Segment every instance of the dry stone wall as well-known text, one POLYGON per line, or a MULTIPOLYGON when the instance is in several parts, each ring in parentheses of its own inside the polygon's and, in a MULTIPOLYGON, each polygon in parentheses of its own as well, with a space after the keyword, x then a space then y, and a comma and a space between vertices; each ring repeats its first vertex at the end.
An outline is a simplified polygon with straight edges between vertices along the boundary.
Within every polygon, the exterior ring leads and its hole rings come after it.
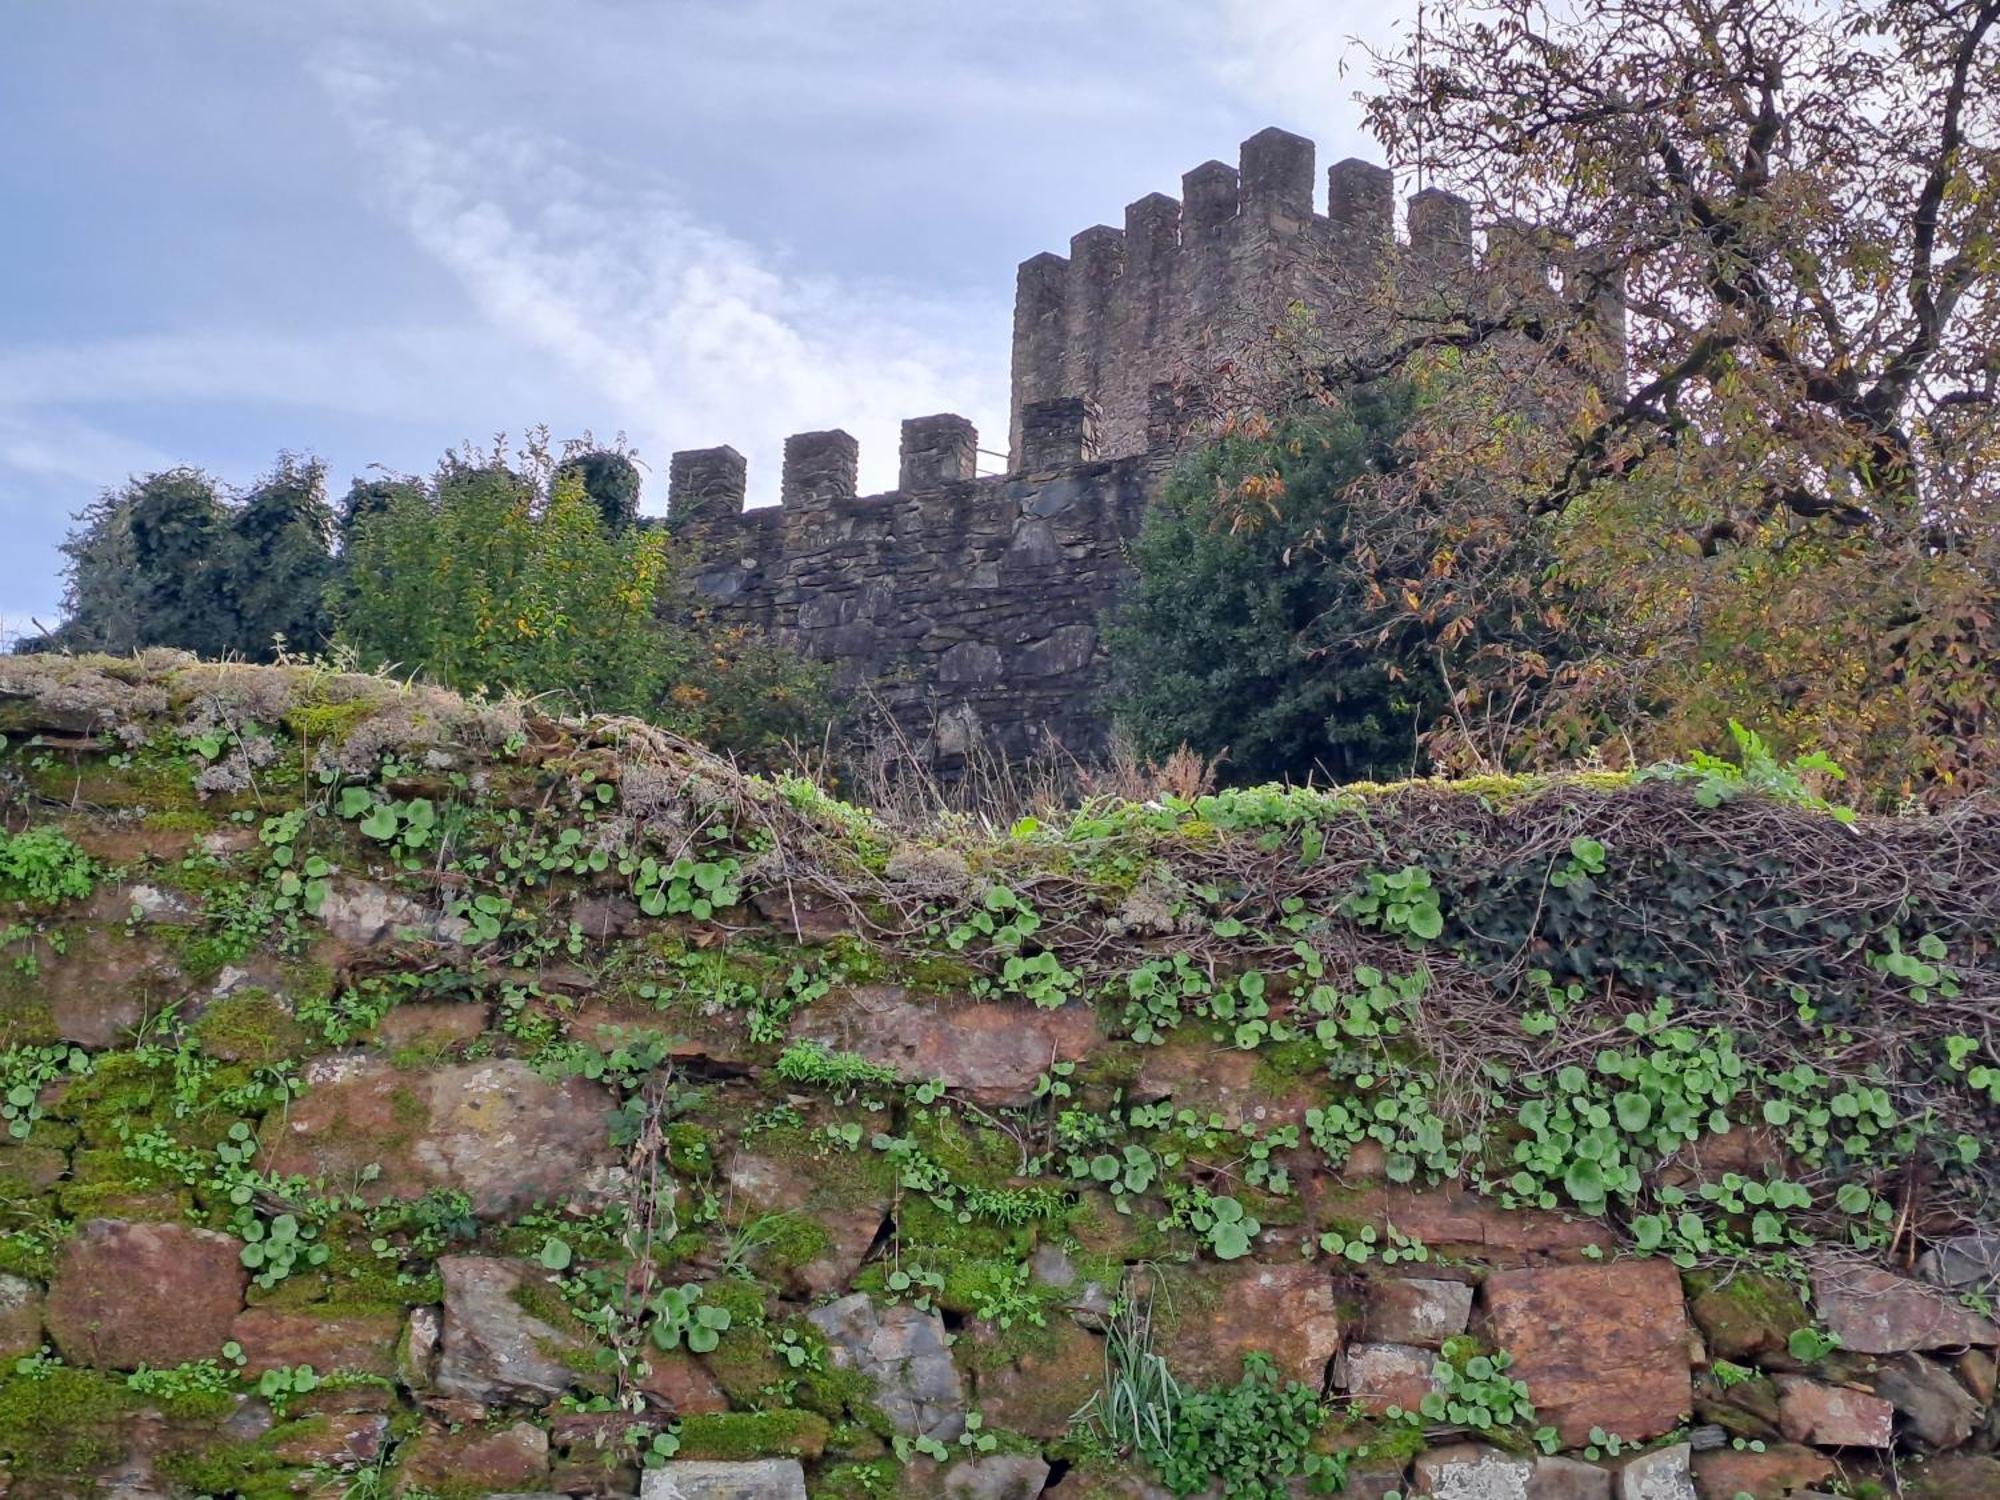
POLYGON ((1164 1494, 1703 1499, 1844 1493, 1968 1500, 2000 1494, 1996 1381, 1993 1058, 1973 1031, 1998 992, 2000 818, 1838 821, 1823 811, 1626 777, 1290 794, 1095 811, 1073 825, 992 841, 891 830, 808 790, 757 781, 637 723, 558 724, 383 681, 150 655, 140 661, 11 659, 0 670, 0 1496, 323 1496, 1147 1500, 1164 1494))

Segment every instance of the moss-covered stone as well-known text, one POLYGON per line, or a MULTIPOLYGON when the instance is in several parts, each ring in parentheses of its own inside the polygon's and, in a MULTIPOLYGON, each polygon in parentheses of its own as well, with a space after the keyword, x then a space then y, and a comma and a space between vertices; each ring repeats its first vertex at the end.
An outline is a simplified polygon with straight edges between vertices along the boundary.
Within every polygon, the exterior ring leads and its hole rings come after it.
POLYGON ((830 1429, 827 1420, 815 1412, 766 1410, 694 1415, 683 1419, 680 1429, 681 1446, 678 1456, 685 1459, 742 1460, 766 1457, 818 1458, 825 1450, 830 1429))
POLYGON ((205 1051, 226 1061, 266 1065, 314 1051, 314 1038, 277 1000, 264 991, 251 989, 230 995, 209 1005, 194 1028, 194 1035, 205 1051))
POLYGON ((121 1435, 136 1401, 120 1380, 89 1370, 57 1365, 0 1375, 0 1457, 16 1482, 49 1487, 31 1492, 57 1494, 64 1482, 84 1479, 118 1458, 125 1451, 121 1435))

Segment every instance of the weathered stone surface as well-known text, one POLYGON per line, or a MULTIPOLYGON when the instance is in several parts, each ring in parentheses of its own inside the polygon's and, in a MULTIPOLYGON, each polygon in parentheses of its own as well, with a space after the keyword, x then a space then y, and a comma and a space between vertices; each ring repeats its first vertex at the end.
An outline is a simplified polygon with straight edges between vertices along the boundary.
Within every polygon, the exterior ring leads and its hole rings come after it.
POLYGON ((942 1484, 943 1493, 952 1500, 1035 1500, 1046 1484, 1050 1470, 1046 1462, 1032 1455, 995 1453, 953 1463, 945 1472, 942 1484))
POLYGON ((33 1283, 15 1276, 0 1273, 0 1361, 34 1352, 40 1347, 43 1332, 42 1295, 40 1288, 33 1283))
POLYGON ((1594 1426, 1630 1440, 1645 1440, 1673 1430, 1690 1407, 1688 1338, 1678 1273, 1664 1260, 1495 1271, 1483 1288, 1494 1344, 1514 1355, 1513 1376, 1527 1382, 1542 1420, 1556 1426, 1567 1446, 1581 1446, 1594 1426))
POLYGON ((1410 1346, 1378 1343, 1349 1344, 1338 1359, 1340 1386, 1368 1413, 1380 1416, 1393 1407, 1410 1412, 1416 1411, 1424 1396, 1437 1387, 1433 1372, 1439 1360, 1435 1351, 1410 1346))
POLYGON ((310 1419, 274 1443, 273 1453, 287 1464, 320 1465, 337 1469, 351 1469, 374 1461, 382 1452, 389 1425, 387 1417, 372 1413, 338 1413, 310 1419))
POLYGON ((1777 1363, 1780 1368, 1797 1366, 1786 1352, 1789 1335, 1812 1322, 1807 1308, 1790 1285, 1774 1277, 1746 1269, 1726 1273, 1690 1272, 1684 1279, 1690 1317, 1700 1330, 1710 1357, 1748 1364, 1777 1363))
POLYGON ((1528 1486, 1535 1466, 1532 1462, 1483 1445, 1461 1444, 1431 1450, 1418 1456, 1412 1469, 1417 1489, 1437 1500, 1528 1500, 1528 1486))
POLYGON ((1926 1280, 1953 1291, 2000 1285, 2000 1231, 1987 1230, 1954 1237, 1940 1242, 1922 1256, 1918 1263, 1919 1274, 1926 1280))
POLYGON ((96 1219, 85 1222, 63 1246, 47 1299, 45 1322, 59 1349, 70 1362, 119 1369, 170 1366, 214 1356, 226 1339, 242 1303, 248 1276, 239 1259, 240 1243, 229 1235, 177 1224, 96 1219))
POLYGON ((524 1262, 469 1256, 450 1256, 437 1262, 445 1293, 441 1351, 433 1382, 440 1393, 488 1404, 515 1402, 538 1405, 566 1390, 578 1376, 557 1355, 565 1348, 581 1348, 577 1341, 520 1304, 524 1288, 543 1273, 524 1262))
POLYGON ((739 1203, 751 1212, 797 1214, 824 1236, 824 1245, 807 1259, 775 1268, 796 1294, 815 1299, 846 1290, 874 1242, 889 1212, 889 1196, 873 1190, 859 1174, 829 1170, 826 1163, 740 1150, 729 1158, 724 1174, 739 1203))
POLYGON ((390 1378, 396 1373, 395 1350, 403 1320, 392 1312, 327 1314, 317 1309, 288 1309, 260 1305, 246 1310, 235 1318, 230 1335, 243 1349, 246 1373, 256 1375, 272 1367, 308 1364, 322 1374, 341 1372, 390 1378))
POLYGON ((943 1007, 934 1002, 914 1000, 900 986, 874 985, 852 989, 844 1003, 821 1003, 802 1013, 793 1026, 794 1036, 855 1053, 890 1069, 906 1081, 938 1080, 984 1107, 1018 1107, 1032 1102, 1034 1084, 1053 1061, 1078 1059, 1103 1040, 1091 1011, 1079 1005, 1041 1011, 1017 1004, 984 1003, 943 1007))
POLYGON ((1623 1463, 1617 1474, 1617 1500, 1697 1500, 1690 1467, 1691 1452, 1687 1444, 1679 1443, 1639 1455, 1623 1463))
MULTIPOLYGON (((1327 1198, 1311 1183, 1304 1185, 1321 1228, 1358 1221, 1381 1227, 1387 1224, 1430 1248, 1435 1253, 1476 1259, 1495 1266, 1515 1266, 1529 1260, 1578 1260, 1586 1247, 1610 1251, 1616 1239, 1602 1222, 1535 1210, 1505 1210, 1492 1201, 1457 1188, 1418 1190, 1381 1183, 1327 1198)), ((1356 1151, 1358 1166, 1349 1176, 1365 1168, 1364 1152, 1356 1151)))
POLYGON ((951 1442, 964 1430, 966 1402, 958 1371, 945 1342, 943 1325, 938 1316, 904 1304, 881 1306, 859 1292, 806 1314, 827 1339, 837 1367, 859 1371, 875 1383, 877 1403, 900 1432, 951 1442))
POLYGON ((1343 1331, 1331 1276, 1322 1266, 1301 1262, 1273 1265, 1239 1262, 1195 1268, 1171 1278, 1168 1297, 1156 1297, 1153 1306, 1155 1343, 1176 1372, 1200 1385, 1232 1385, 1241 1378, 1243 1355, 1254 1352, 1271 1354, 1281 1375, 1316 1388, 1323 1382, 1329 1361, 1341 1350, 1343 1331))
POLYGON ((1115 1307, 1113 1293, 1097 1280, 1083 1280, 1073 1261, 1060 1247, 1043 1243, 1030 1255, 1030 1269, 1035 1279, 1050 1287, 1071 1293, 1064 1305, 1071 1314, 1087 1326, 1101 1329, 1115 1307))
POLYGON ((1901 1419, 1903 1430, 1921 1444, 1932 1449, 1952 1448, 1969 1440, 1981 1417, 1981 1404, 1942 1365, 1914 1353, 1883 1364, 1872 1377, 1876 1394, 1890 1404, 1901 1419))
POLYGON ((1819 1317, 1850 1353, 1887 1354, 1970 1345, 2000 1345, 2000 1327, 1922 1284, 1873 1267, 1846 1264, 1819 1268, 1812 1278, 1819 1317))
POLYGON ((2000 1459, 1983 1456, 1955 1454, 1939 1456, 1917 1465, 1904 1467, 1900 1476, 1906 1500, 2000 1500, 2000 1459))
POLYGON ((1982 1405, 1991 1404, 2000 1392, 2000 1360, 1996 1359, 1995 1351, 1982 1348, 1971 1348, 1962 1352, 1952 1362, 1954 1371, 1965 1386, 1982 1405))
POLYGON ((796 1459, 768 1459, 738 1462, 675 1460, 645 1472, 640 1491, 641 1500, 805 1500, 806 1492, 802 1467, 796 1459))
POLYGON ((667 1410, 682 1415, 711 1414, 728 1410, 728 1398, 706 1367, 694 1356, 684 1351, 661 1351, 654 1349, 645 1353, 650 1372, 638 1381, 638 1388, 667 1410))
POLYGON ((1528 1486, 1528 1500, 1611 1500, 1613 1479, 1610 1472, 1593 1464, 1560 1456, 1545 1455, 1536 1458, 1528 1486))
POLYGON ((68 952, 62 955, 36 954, 40 969, 34 989, 61 1040, 99 1050, 127 1044, 146 1015, 160 1013, 186 986, 167 949, 154 937, 126 937, 119 928, 86 930, 72 936, 68 952))
POLYGON ((1131 1096, 1143 1102, 1171 1099, 1178 1108, 1190 1108, 1203 1117, 1216 1116, 1231 1130, 1250 1123, 1261 1128, 1302 1122, 1306 1110, 1317 1101, 1308 1089, 1299 1088, 1275 1097, 1267 1080, 1259 1076, 1260 1057, 1253 1051, 1212 1045, 1203 1032, 1198 1039, 1177 1040, 1164 1047, 1147 1049, 1131 1096))
POLYGON ((535 1204, 589 1198, 612 1160, 608 1128, 612 1102, 601 1088, 578 1077, 551 1083, 523 1062, 511 1059, 449 1065, 421 1072, 399 1071, 385 1059, 348 1054, 316 1061, 305 1071, 310 1088, 285 1111, 274 1112, 264 1129, 260 1161, 268 1171, 354 1182, 369 1163, 380 1165, 380 1176, 359 1189, 371 1201, 420 1195, 434 1186, 465 1191, 480 1217, 505 1218, 535 1204))
POLYGON ((431 1388, 442 1338, 442 1310, 434 1306, 411 1308, 404 1335, 396 1350, 397 1376, 410 1390, 421 1392, 431 1388))
POLYGON ((1852 1389, 1824 1384, 1801 1376, 1781 1375, 1775 1379, 1780 1395, 1781 1429, 1790 1441, 1822 1447, 1887 1448, 1893 1441, 1894 1407, 1887 1401, 1852 1389))
POLYGON ((463 924, 446 922, 441 913, 425 907, 401 893, 353 876, 335 877, 318 915, 332 937, 359 947, 390 941, 422 941, 456 937, 463 924))
POLYGON ((469 1425, 453 1432, 437 1426, 426 1426, 401 1451, 400 1477, 405 1487, 454 1488, 475 1494, 499 1490, 537 1490, 549 1474, 549 1445, 546 1431, 525 1420, 496 1430, 469 1425))
POLYGON ((1728 1447, 1692 1454, 1691 1464, 1697 1500, 1736 1500, 1745 1493, 1755 1500, 1778 1500, 1833 1478, 1837 1471, 1832 1459, 1809 1448, 1781 1443, 1767 1445, 1762 1452, 1728 1447))
POLYGON ((485 1029, 488 1019, 487 1007, 482 1004, 466 1002, 414 1002, 397 1005, 384 1016, 376 1028, 376 1040, 382 1049, 391 1053, 412 1049, 434 1056, 455 1044, 472 1042, 485 1029))
MULTIPOLYGON (((1067 1319, 1051 1319, 1049 1328, 1039 1331, 1013 1363, 994 1365, 988 1348, 972 1356, 976 1404, 990 1427, 1052 1441, 1067 1434, 1073 1416, 1103 1384, 1104 1341, 1067 1319)), ((984 1325, 977 1325, 970 1338, 990 1347, 996 1336, 984 1325)))
POLYGON ((1468 1283, 1440 1280, 1382 1277, 1370 1281, 1365 1297, 1364 1336, 1371 1342, 1440 1349, 1446 1339, 1466 1332, 1475 1289, 1468 1283))

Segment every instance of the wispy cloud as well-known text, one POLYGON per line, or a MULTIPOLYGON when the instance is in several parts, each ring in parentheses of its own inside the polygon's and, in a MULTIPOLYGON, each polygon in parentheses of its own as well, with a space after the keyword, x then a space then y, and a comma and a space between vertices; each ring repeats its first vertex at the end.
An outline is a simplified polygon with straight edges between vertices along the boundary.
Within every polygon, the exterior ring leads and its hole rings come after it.
MULTIPOLYGON (((1067 236, 1273 120, 1317 134, 1327 160, 1356 149, 1348 37, 1363 29, 1379 39, 1414 0, 1093 0, 993 0, 974 7, 919 7, 906 0, 579 0, 554 10, 536 0, 182 0, 174 22, 131 28, 132 45, 62 100, 107 128, 53 139, 22 212, 38 213, 76 300, 0 346, 0 519, 13 546, 0 560, 0 614, 47 613, 57 593, 55 547, 71 510, 130 473, 191 461, 245 481, 283 445, 332 459, 336 482, 374 460, 415 468, 458 439, 545 420, 559 432, 625 430, 650 464, 649 505, 660 506, 669 450, 729 442, 750 456, 752 500, 776 498, 781 439, 791 431, 842 426, 861 439, 864 486, 892 483, 900 419, 959 410, 1002 446, 1011 264, 1067 236), (73 212, 78 194, 114 201, 135 182, 164 184, 147 205, 144 254, 73 212), (144 118, 136 70, 199 90, 202 110, 144 118), (260 270, 239 288, 228 279, 236 263, 260 270)), ((0 113, 14 93, 0 54, 0 113)))

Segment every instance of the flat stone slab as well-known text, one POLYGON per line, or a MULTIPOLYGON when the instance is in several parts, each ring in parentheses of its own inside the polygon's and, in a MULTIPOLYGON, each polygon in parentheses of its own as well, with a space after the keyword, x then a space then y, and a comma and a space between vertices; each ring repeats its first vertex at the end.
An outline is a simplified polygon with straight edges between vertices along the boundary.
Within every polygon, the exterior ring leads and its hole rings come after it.
POLYGON ((417 1073, 397 1069, 385 1058, 345 1055, 317 1060, 307 1070, 308 1091, 264 1125, 258 1164, 266 1172, 355 1181, 365 1166, 378 1165, 380 1174, 359 1189, 370 1202, 417 1196, 436 1186, 466 1192, 481 1218, 508 1218, 535 1204, 565 1202, 591 1192, 591 1183, 614 1164, 608 1133, 613 1101, 601 1087, 577 1077, 551 1083, 518 1059, 449 1065, 417 1073))
POLYGON ((1889 1354, 1972 1345, 2000 1345, 2000 1326, 1916 1281, 1873 1267, 1843 1264, 1818 1269, 1813 1276, 1814 1298, 1822 1319, 1848 1352, 1867 1354, 1889 1354))
POLYGON ((752 1461, 715 1461, 673 1460, 646 1472, 641 1480, 640 1500, 805 1500, 806 1493, 802 1467, 796 1459, 768 1459, 752 1461))
POLYGON ((1512 1377, 1525 1381, 1541 1419, 1557 1428, 1566 1447, 1581 1447, 1594 1427, 1636 1442, 1661 1436, 1678 1426, 1691 1404, 1687 1323, 1679 1274, 1667 1260, 1496 1271, 1484 1287, 1494 1344, 1513 1354, 1512 1377))

